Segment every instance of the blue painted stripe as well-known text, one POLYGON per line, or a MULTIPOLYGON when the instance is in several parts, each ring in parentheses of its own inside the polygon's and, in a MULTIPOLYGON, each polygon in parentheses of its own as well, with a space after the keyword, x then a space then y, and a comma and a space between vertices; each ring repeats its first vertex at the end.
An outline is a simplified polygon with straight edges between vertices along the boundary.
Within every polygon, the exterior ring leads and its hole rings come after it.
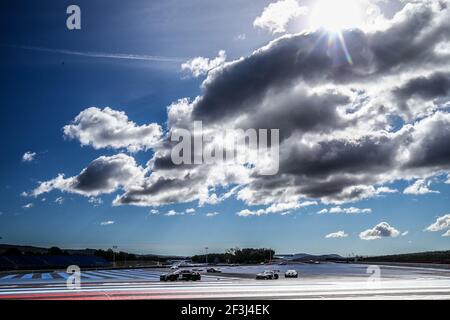
POLYGON ((122 271, 127 272, 137 273, 150 274, 159 274, 157 275, 164 273, 162 272, 151 271, 140 269, 126 269, 122 271))
POLYGON ((134 275, 140 278, 149 279, 159 279, 161 273, 151 273, 143 271, 141 272, 137 272, 129 270, 127 270, 126 273, 132 275, 134 275))
POLYGON ((112 275, 108 274, 104 274, 103 271, 91 271, 88 273, 92 276, 95 276, 99 278, 100 279, 114 279, 116 278, 112 275))
POLYGON ((120 271, 107 271, 111 274, 114 275, 122 276, 132 279, 136 279, 140 277, 137 275, 131 274, 126 272, 120 271))
POLYGON ((125 271, 130 272, 134 272, 148 274, 152 274, 159 275, 167 272, 156 271, 142 270, 129 269, 125 271))
POLYGON ((41 275, 41 279, 44 280, 52 280, 54 279, 50 273, 44 273, 42 274, 41 275))
POLYGON ((146 271, 141 270, 127 269, 123 269, 121 270, 111 270, 114 272, 124 273, 126 274, 143 275, 158 275, 159 277, 159 273, 150 273, 146 271))
POLYGON ((104 271, 96 271, 91 273, 95 274, 97 276, 104 277, 102 278, 117 279, 130 279, 130 277, 122 276, 120 276, 116 274, 112 274, 108 272, 104 271))
POLYGON ((128 277, 132 277, 136 279, 149 279, 153 280, 155 279, 159 279, 160 274, 153 273, 153 274, 143 271, 137 271, 126 269, 123 269, 119 270, 112 270, 106 271, 111 274, 124 275, 128 277))
POLYGON ((28 280, 33 278, 33 274, 32 273, 30 274, 26 274, 24 275, 19 279, 24 280, 28 280))
POLYGON ((128 273, 127 276, 132 277, 135 279, 143 279, 152 280, 159 279, 159 276, 151 276, 140 274, 138 274, 128 273))
POLYGON ((93 274, 93 272, 83 272, 82 271, 81 276, 89 279, 104 279, 104 277, 101 277, 93 274))
POLYGON ((111 276, 112 277, 116 277, 116 278, 120 277, 124 278, 123 277, 130 279, 135 279, 136 277, 136 276, 123 272, 118 271, 114 270, 104 270, 100 271, 111 276))
POLYGON ((0 279, 2 280, 6 280, 15 278, 17 275, 18 274, 12 274, 5 276, 0 279))

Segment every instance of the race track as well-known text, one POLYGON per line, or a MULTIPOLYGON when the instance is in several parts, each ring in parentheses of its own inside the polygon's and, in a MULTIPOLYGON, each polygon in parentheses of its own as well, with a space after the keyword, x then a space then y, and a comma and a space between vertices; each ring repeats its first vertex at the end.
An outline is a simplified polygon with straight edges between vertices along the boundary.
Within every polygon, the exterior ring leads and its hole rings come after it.
MULTIPOLYGON (((450 271, 442 270, 414 268, 381 267, 386 276, 381 276, 380 281, 370 281, 368 276, 355 274, 333 275, 305 275, 297 279, 284 279, 283 275, 279 280, 256 281, 248 277, 242 277, 242 273, 213 274, 203 275, 201 282, 171 282, 167 283, 159 282, 159 276, 165 270, 141 269, 115 270, 103 270, 82 272, 81 285, 81 290, 72 290, 68 289, 65 282, 68 275, 63 272, 20 274, 13 274, 0 276, 0 299, 161 299, 450 299, 450 271)), ((250 268, 249 272, 255 271, 250 268)))

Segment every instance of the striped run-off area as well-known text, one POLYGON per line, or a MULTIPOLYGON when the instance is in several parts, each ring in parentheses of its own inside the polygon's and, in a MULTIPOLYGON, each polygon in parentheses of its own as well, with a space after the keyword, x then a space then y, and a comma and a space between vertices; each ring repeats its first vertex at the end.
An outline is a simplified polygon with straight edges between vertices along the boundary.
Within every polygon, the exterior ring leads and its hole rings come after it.
MULTIPOLYGON (((130 280, 131 281, 145 281, 150 282, 159 281, 160 275, 168 271, 161 271, 141 269, 117 269, 115 270, 97 270, 81 271, 81 282, 93 282, 116 281, 130 280)), ((70 275, 63 271, 56 271, 52 272, 15 273, 13 273, 0 275, 0 286, 4 285, 13 284, 20 285, 38 283, 51 283, 66 282, 70 275)), ((221 277, 209 275, 202 275, 203 280, 213 279, 216 280, 221 280, 221 277)))

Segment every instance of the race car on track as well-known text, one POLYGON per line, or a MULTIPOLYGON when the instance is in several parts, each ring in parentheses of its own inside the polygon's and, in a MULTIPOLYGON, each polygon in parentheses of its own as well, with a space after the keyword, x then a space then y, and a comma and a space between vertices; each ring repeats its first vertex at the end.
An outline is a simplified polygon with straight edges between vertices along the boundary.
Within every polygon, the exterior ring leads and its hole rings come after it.
POLYGON ((285 273, 285 278, 298 278, 298 272, 295 270, 287 270, 285 273))
POLYGON ((275 280, 279 278, 278 274, 273 271, 265 271, 261 273, 258 273, 256 276, 256 280, 275 280))
POLYGON ((197 281, 201 280, 201 275, 197 272, 192 271, 188 270, 177 270, 177 271, 164 274, 160 276, 160 281, 197 281))

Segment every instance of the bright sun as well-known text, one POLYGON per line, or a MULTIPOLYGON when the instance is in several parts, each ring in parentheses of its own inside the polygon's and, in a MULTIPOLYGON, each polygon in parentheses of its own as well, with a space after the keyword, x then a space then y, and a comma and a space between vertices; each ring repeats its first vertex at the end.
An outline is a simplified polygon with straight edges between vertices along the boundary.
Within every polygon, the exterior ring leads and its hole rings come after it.
POLYGON ((315 7, 313 9, 310 16, 310 26, 315 29, 323 28, 330 32, 338 32, 344 29, 356 28, 361 26, 363 22, 362 20, 361 7, 358 0, 319 0, 315 7))

